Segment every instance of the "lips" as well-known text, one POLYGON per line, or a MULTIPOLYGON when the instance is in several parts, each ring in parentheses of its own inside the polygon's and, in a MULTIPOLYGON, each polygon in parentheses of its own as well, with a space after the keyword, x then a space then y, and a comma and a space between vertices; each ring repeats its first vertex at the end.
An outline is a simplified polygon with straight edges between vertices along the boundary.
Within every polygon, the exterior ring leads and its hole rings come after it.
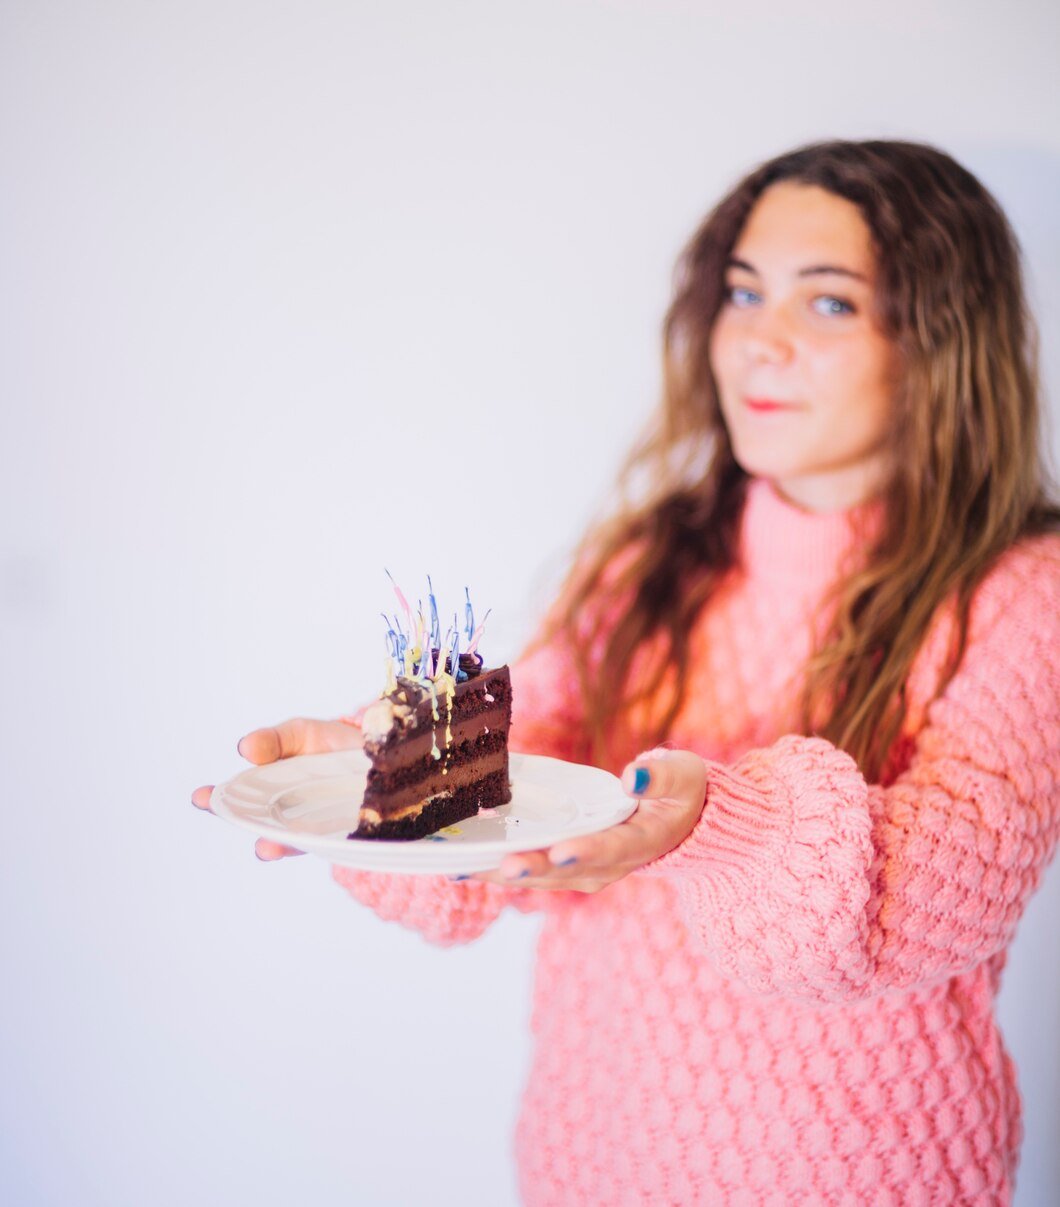
POLYGON ((796 404, 768 398, 745 398, 745 403, 749 409, 757 413, 769 413, 795 409, 796 404))

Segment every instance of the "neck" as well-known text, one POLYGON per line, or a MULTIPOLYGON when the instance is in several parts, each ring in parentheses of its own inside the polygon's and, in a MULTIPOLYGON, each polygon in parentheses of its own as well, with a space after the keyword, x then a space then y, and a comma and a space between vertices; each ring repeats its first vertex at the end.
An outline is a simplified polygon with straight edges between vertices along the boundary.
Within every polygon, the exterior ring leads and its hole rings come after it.
POLYGON ((863 465, 798 477, 772 480, 776 492, 786 501, 806 511, 816 513, 830 513, 846 511, 867 502, 876 497, 882 486, 881 466, 876 462, 869 468, 863 465))
POLYGON ((846 509, 830 511, 814 511, 786 498, 772 480, 756 477, 749 484, 741 531, 741 559, 744 569, 754 578, 778 580, 791 584, 803 583, 811 589, 834 576, 849 556, 860 557, 877 534, 882 520, 883 499, 875 498, 846 509))

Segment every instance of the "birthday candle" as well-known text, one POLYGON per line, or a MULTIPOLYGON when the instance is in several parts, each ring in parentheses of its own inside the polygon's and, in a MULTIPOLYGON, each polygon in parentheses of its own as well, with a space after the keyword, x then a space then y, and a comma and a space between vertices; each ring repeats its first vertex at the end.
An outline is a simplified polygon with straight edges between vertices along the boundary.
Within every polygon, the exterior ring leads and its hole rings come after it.
POLYGON ((452 640, 452 644, 450 656, 450 661, 451 673, 454 683, 459 682, 460 671, 459 668, 459 629, 457 625, 457 617, 455 612, 454 614, 452 640))
POLYGON ((413 628, 412 623, 411 610, 405 597, 388 571, 384 568, 387 575, 391 580, 393 586, 398 599, 404 611, 408 621, 410 634, 413 628))
POLYGON ((451 642, 452 629, 450 627, 447 631, 444 642, 439 641, 439 649, 436 674, 440 675, 445 672, 446 662, 446 653, 451 642))
POLYGON ((432 649, 436 646, 440 648, 440 628, 437 605, 430 576, 428 575, 429 598, 431 618, 430 640, 432 649))
POLYGON ((472 637, 474 632, 474 616, 469 593, 469 589, 465 586, 466 603, 465 604, 465 617, 466 635, 469 641, 472 637))
POLYGON ((487 619, 492 609, 489 609, 480 623, 471 641, 469 646, 465 652, 471 654, 476 652, 478 642, 481 636, 487 619))
POLYGON ((385 614, 381 614, 383 619, 388 625, 386 637, 388 653, 393 657, 396 649, 396 635, 389 623, 388 619, 385 614))
POLYGON ((416 615, 415 632, 414 638, 418 661, 418 673, 420 677, 424 677, 424 648, 425 644, 424 631, 424 619, 422 609, 422 601, 418 601, 418 607, 416 615))

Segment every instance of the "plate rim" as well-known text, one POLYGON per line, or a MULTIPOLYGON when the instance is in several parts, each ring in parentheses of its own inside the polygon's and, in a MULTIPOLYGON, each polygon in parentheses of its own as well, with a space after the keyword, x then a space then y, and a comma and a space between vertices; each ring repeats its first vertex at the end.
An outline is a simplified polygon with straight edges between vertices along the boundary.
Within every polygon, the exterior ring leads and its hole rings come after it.
MULTIPOLYGON (((240 781, 277 766, 312 760, 350 761, 367 765, 368 757, 361 748, 348 750, 315 752, 247 767, 213 788, 210 808, 227 822, 258 836, 315 856, 347 869, 386 874, 436 874, 483 871, 495 868, 503 856, 543 848, 539 840, 495 839, 454 843, 376 839, 369 840, 318 835, 278 827, 269 820, 248 818, 235 811, 228 799, 240 781)), ((638 800, 625 794, 619 777, 601 767, 571 762, 549 755, 527 753, 509 750, 510 765, 557 764, 599 781, 601 791, 614 788, 615 807, 605 824, 574 825, 553 841, 558 842, 585 836, 625 821, 638 809, 638 800)), ((277 791, 288 791, 299 784, 297 779, 277 791)), ((251 790, 257 795, 262 791, 256 784, 251 790)))

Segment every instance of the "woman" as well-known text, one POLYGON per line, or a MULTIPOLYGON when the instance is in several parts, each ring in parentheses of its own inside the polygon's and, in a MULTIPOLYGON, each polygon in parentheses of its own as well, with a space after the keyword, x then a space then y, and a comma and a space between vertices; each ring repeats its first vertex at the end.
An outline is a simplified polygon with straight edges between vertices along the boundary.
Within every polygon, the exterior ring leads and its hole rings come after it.
MULTIPOLYGON (((996 1203, 1010 1200, 1020 1141, 1019 1091, 992 1012, 1008 944, 1060 832, 1060 512, 1048 499, 1039 453, 1039 397, 1016 241, 998 205, 968 171, 927 145, 875 141, 815 143, 755 169, 711 213, 685 250, 665 327, 663 404, 623 471, 623 483, 651 483, 587 535, 545 628, 514 669, 513 748, 619 769, 639 808, 622 826, 506 859, 498 870, 457 882, 333 870, 353 897, 445 944, 472 940, 507 906, 544 912, 532 1018, 536 1049, 516 1139, 526 1203, 996 1203)), ((248 735, 240 749, 253 762, 358 744, 354 726, 299 720, 248 735)), ((265 859, 287 852, 259 841, 265 859)))

